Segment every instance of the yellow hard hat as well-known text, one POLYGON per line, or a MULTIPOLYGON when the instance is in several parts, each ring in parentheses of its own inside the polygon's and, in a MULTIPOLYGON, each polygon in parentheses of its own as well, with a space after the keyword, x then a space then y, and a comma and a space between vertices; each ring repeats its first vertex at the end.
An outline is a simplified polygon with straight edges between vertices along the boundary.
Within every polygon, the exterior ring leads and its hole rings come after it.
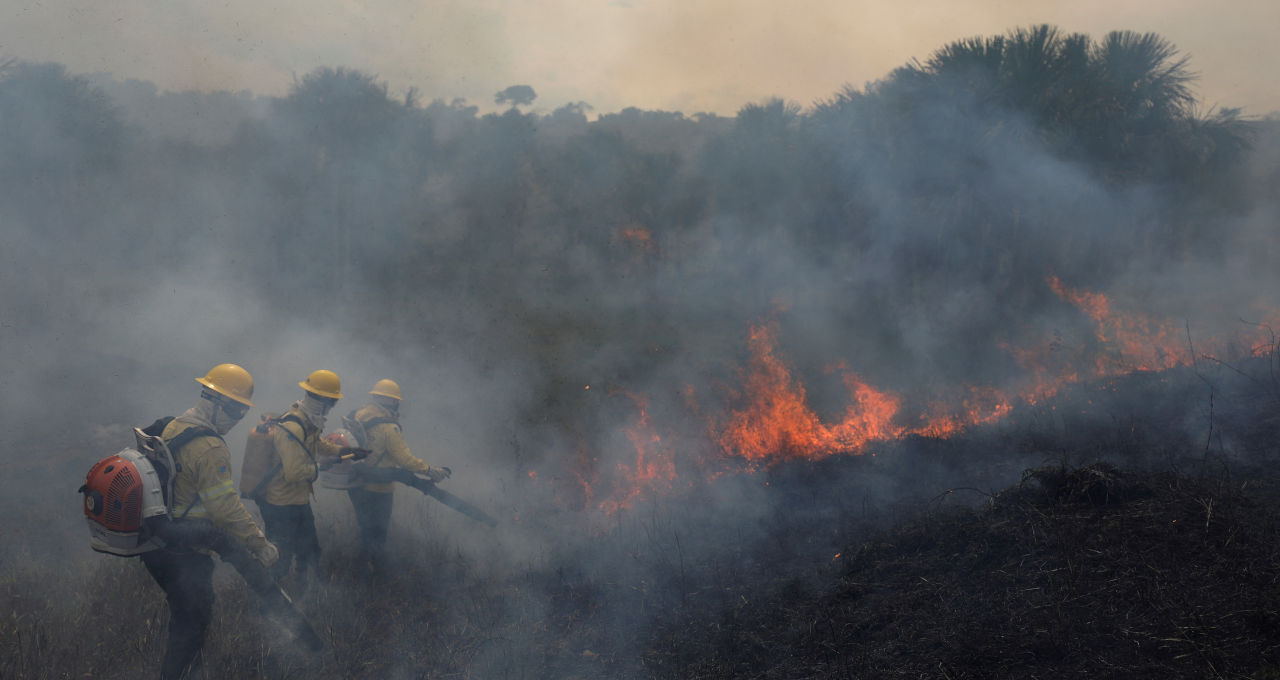
POLYGON ((323 397, 333 399, 342 399, 341 385, 339 376, 332 371, 321 369, 312 372, 304 382, 300 382, 299 386, 308 392, 323 397))
POLYGON ((397 400, 402 400, 401 391, 399 386, 395 381, 388 379, 383 379, 376 382, 369 394, 391 398, 397 400))
POLYGON ((248 371, 237 365, 229 363, 224 363, 211 368, 206 375, 194 379, 205 387, 217 393, 249 407, 253 405, 250 400, 254 387, 252 378, 248 371))

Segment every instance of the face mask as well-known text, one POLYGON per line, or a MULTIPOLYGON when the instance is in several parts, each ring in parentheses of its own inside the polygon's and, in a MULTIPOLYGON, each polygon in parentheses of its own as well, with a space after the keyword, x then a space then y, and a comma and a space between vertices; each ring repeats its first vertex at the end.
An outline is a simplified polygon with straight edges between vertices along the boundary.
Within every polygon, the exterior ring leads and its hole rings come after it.
POLYGON ((229 407, 230 413, 222 406, 223 400, 217 397, 202 395, 201 399, 195 406, 184 413, 181 419, 187 422, 212 429, 220 435, 225 435, 235 426, 248 410, 239 404, 229 407))
POLYGON ((374 395, 373 399, 374 403, 388 410, 393 415, 397 415, 400 404, 401 401, 379 395, 374 395))
POLYGON ((224 435, 228 432, 247 414, 248 408, 238 403, 227 401, 222 401, 215 409, 213 422, 214 428, 220 435, 224 435))
POLYGON ((324 430, 325 417, 332 408, 336 402, 332 400, 320 398, 308 393, 298 405, 299 409, 305 414, 315 427, 321 430, 324 430))
POLYGON ((226 412, 219 408, 216 408, 213 415, 212 424, 214 430, 220 435, 226 435, 234 426, 238 422, 238 418, 232 419, 226 412))

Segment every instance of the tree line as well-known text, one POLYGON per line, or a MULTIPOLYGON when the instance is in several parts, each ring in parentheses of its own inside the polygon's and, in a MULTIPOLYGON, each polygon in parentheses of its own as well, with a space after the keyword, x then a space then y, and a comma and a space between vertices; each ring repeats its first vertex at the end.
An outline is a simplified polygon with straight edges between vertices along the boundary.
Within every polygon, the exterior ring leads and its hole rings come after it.
MULTIPOLYGON (((1239 246, 1244 215, 1275 210, 1277 120, 1245 118, 1238 109, 1201 110, 1192 94, 1193 71, 1174 46, 1158 35, 1118 31, 1097 39, 1036 25, 1002 35, 958 40, 859 89, 851 86, 807 107, 778 98, 743 106, 733 118, 631 109, 588 118, 585 102, 544 113, 524 111, 536 96, 529 86, 512 86, 494 97, 511 108, 484 116, 464 100, 419 102, 414 91, 397 98, 373 75, 340 67, 313 70, 219 144, 159 137, 131 124, 106 94, 59 65, 11 61, 0 66, 0 191, 12 265, 36 260, 65 277, 99 282, 84 296, 65 286, 49 292, 73 308, 147 284, 117 258, 153 260, 185 272, 204 265, 258 289, 266 307, 302 317, 335 313, 358 322, 381 323, 389 342, 447 331, 476 340, 475 351, 565 367, 547 381, 568 380, 570 357, 596 357, 591 370, 621 377, 656 373, 670 356, 710 347, 776 307, 780 292, 792 296, 797 315, 816 314, 886 368, 920 359, 913 333, 926 323, 967 354, 931 359, 930 370, 957 377, 995 360, 991 329, 1013 329, 1054 300, 1042 281, 1047 273, 1100 290, 1141 260, 1212 260, 1239 246)), ((816 333, 800 347, 824 343, 816 333)))

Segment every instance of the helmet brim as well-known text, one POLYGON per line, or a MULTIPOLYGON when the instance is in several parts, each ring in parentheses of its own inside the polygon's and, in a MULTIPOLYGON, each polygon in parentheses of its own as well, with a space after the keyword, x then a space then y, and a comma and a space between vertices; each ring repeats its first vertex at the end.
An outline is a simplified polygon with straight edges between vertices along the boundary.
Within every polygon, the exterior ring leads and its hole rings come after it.
POLYGON ((249 400, 220 388, 204 377, 196 377, 195 381, 218 394, 249 407, 253 406, 252 402, 249 400))
POLYGON ((342 399, 343 395, 339 392, 330 392, 317 389, 313 386, 309 385, 305 382, 300 382, 297 384, 307 392, 321 397, 338 400, 342 399))

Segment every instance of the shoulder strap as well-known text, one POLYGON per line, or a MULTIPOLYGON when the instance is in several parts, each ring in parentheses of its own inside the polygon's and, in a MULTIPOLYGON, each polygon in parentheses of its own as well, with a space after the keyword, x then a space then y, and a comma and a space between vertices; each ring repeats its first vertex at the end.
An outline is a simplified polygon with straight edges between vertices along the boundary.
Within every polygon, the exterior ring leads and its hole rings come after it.
MULTIPOLYGON (((318 466, 313 455, 304 442, 282 425, 286 421, 295 422, 305 430, 305 425, 297 415, 292 413, 276 418, 271 418, 258 426, 260 428, 274 424, 300 445, 315 467, 318 475, 318 466)), ((277 461, 267 473, 247 495, 249 497, 261 503, 261 497, 268 485, 282 472, 283 462, 279 460, 277 452, 277 461)))
POLYGON ((282 425, 286 421, 296 422, 305 432, 305 425, 299 417, 295 414, 289 413, 279 419, 280 428, 302 448, 312 463, 315 470, 315 474, 318 476, 319 469, 317 460, 312 452, 306 445, 302 439, 295 435, 287 428, 282 425))
POLYGON ((175 454, 179 450, 186 444, 199 437, 216 437, 220 440, 224 439, 217 432, 209 428, 201 426, 193 426, 181 432, 170 440, 166 441, 171 453, 175 454))
POLYGON ((398 422, 395 418, 379 417, 375 417, 361 422, 366 429, 366 430, 380 424, 398 424, 398 422))
POLYGON ((283 427, 283 423, 287 421, 296 423, 305 430, 305 425, 299 417, 293 414, 288 414, 277 420, 283 431, 302 447, 309 457, 314 461, 314 456, 306 445, 299 437, 295 435, 287 428, 283 427))
MULTIPOLYGON (((197 425, 186 429, 165 443, 172 455, 176 456, 183 446, 200 437, 215 437, 223 442, 223 438, 217 432, 209 428, 197 425)), ((203 502, 203 498, 197 492, 182 514, 175 519, 184 519, 197 504, 203 502)), ((161 432, 167 425, 168 421, 172 420, 172 416, 168 418, 157 420, 151 427, 153 428, 163 420, 165 424, 161 426, 161 432)), ((173 464, 178 465, 176 459, 173 464)))
MULTIPOLYGON (((400 428, 397 418, 391 417, 385 417, 377 416, 364 421, 360 421, 365 432, 368 433, 370 429, 378 425, 385 424, 393 424, 400 428)), ((372 464, 375 467, 381 464, 382 461, 390 451, 385 448, 372 464)), ((367 441, 361 444, 367 446, 367 441)))
POLYGON ((174 418, 173 416, 165 416, 155 420, 152 424, 142 429, 143 433, 147 435, 156 437, 160 436, 165 428, 174 418))

